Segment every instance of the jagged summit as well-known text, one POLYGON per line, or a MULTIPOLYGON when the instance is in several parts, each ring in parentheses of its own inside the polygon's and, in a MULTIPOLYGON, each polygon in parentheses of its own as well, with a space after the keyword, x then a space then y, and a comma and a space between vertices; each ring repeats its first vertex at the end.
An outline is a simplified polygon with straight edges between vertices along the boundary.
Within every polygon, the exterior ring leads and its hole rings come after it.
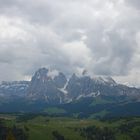
POLYGON ((48 72, 49 70, 45 68, 40 68, 39 70, 35 72, 34 76, 33 76, 31 81, 35 80, 36 79, 40 80, 44 80, 48 78, 47 74, 48 76, 48 72))
POLYGON ((115 85, 117 84, 115 80, 111 77, 107 76, 104 76, 103 79, 104 81, 110 84, 115 85))
MULTIPOLYGON (((126 96, 126 92, 130 92, 130 94, 133 93, 129 91, 130 88, 126 86, 124 91, 124 87, 117 84, 113 78, 105 76, 101 77, 97 77, 97 76, 92 77, 86 74, 88 72, 84 70, 82 76, 76 75, 78 74, 73 73, 71 77, 68 79, 63 73, 56 70, 50 70, 45 68, 41 68, 36 72, 31 81, 30 85, 28 89, 28 97, 35 100, 42 99, 43 99, 48 102, 50 101, 54 101, 58 103, 61 103, 68 102, 82 98, 91 97, 104 96, 126 96)), ((133 91, 134 94, 138 91, 133 91)))
POLYGON ((118 98, 119 97, 130 97, 136 99, 140 99, 140 89, 134 88, 132 88, 118 84, 110 77, 105 76, 99 77, 96 76, 92 77, 87 74, 86 75, 86 71, 83 72, 82 76, 80 76, 74 73, 71 77, 67 78, 63 73, 56 70, 53 70, 45 68, 39 68, 35 73, 32 78, 30 82, 23 81, 15 82, 11 83, 5 82, 0 85, 0 96, 4 97, 6 96, 10 97, 14 95, 16 97, 21 97, 20 95, 25 98, 32 101, 42 100, 48 103, 58 104, 62 103, 66 103, 81 99, 82 98, 95 98, 98 96, 106 96, 118 98))
POLYGON ((55 100, 56 102, 60 102, 60 94, 64 94, 59 90, 59 88, 63 88, 67 80, 65 76, 62 72, 58 72, 57 70, 52 70, 44 68, 43 68, 39 69, 39 70, 35 72, 34 76, 33 76, 29 87, 27 93, 27 97, 34 100, 38 100, 39 99, 44 100, 49 102, 50 101, 55 100))
POLYGON ((107 76, 101 76, 103 77, 99 76, 98 77, 96 76, 92 77, 92 79, 97 83, 108 84, 113 86, 117 85, 116 81, 111 77, 107 76))
POLYGON ((52 70, 45 68, 41 68, 37 71, 36 71, 33 77, 33 78, 45 80, 53 79, 60 74, 59 73, 57 70, 52 70))
POLYGON ((95 76, 90 76, 84 72, 83 75, 73 74, 67 78, 63 73, 56 70, 52 70, 45 68, 41 68, 37 70, 30 81, 2 82, 0 85, 0 97, 1 101, 0 110, 2 112, 8 111, 17 112, 42 112, 46 111, 46 108, 51 106, 56 107, 61 107, 65 110, 68 115, 72 115, 79 114, 79 116, 83 115, 87 116, 87 113, 91 115, 97 112, 104 111, 105 108, 109 113, 111 108, 116 114, 120 108, 123 109, 123 105, 127 107, 127 109, 123 110, 121 114, 123 114, 127 110, 135 105, 134 108, 135 112, 131 108, 130 111, 132 110, 132 114, 134 113, 138 114, 140 98, 140 89, 119 84, 118 84, 110 77, 103 76, 99 77, 95 76), (133 104, 130 106, 131 102, 133 104), (135 108, 138 108, 137 111, 135 108))

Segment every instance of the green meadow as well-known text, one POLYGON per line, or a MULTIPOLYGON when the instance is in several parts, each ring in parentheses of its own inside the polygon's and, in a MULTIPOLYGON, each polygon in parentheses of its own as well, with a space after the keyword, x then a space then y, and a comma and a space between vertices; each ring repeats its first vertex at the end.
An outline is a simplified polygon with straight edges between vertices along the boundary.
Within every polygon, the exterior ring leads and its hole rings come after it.
MULTIPOLYGON (((4 126, 12 130, 16 125, 17 130, 22 129, 26 136, 23 140, 139 140, 140 138, 140 119, 139 117, 127 118, 121 118, 104 120, 90 119, 81 119, 62 117, 51 117, 43 115, 17 115, 19 116, 11 115, 1 115, 1 122, 2 120, 4 126)), ((16 139, 16 135, 14 140, 18 140, 20 139, 16 139)))

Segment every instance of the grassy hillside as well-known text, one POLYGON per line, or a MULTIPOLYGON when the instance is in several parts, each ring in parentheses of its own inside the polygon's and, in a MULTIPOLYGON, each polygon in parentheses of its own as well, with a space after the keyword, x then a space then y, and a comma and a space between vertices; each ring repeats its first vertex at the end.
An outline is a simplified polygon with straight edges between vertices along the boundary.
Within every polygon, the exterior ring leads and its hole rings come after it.
POLYGON ((119 99, 114 97, 100 96, 101 97, 91 98, 82 98, 78 100, 65 104, 55 104, 57 105, 50 104, 52 105, 45 103, 47 102, 38 101, 32 102, 28 102, 24 100, 17 100, 2 104, 0 104, 0 112, 3 113, 23 112, 26 113, 42 113, 48 115, 55 116, 76 117, 80 119, 87 118, 103 118, 122 117, 127 117, 140 116, 140 108, 139 110, 140 103, 132 100, 128 100, 121 97, 119 99))
POLYGON ((105 120, 85 119, 78 119, 62 117, 50 117, 38 115, 21 115, 20 117, 16 117, 13 115, 5 115, 1 115, 1 118, 3 118, 3 122, 5 126, 6 127, 11 129, 10 133, 12 133, 13 127, 15 127, 23 131, 26 135, 25 139, 17 139, 20 140, 139 140, 140 138, 140 118, 128 118, 105 120))

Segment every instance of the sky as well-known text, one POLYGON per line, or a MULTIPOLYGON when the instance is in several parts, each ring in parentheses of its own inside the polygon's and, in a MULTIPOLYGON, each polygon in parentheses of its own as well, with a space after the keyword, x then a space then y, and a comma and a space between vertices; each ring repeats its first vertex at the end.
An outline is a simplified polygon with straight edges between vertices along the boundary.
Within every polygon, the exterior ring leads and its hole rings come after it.
POLYGON ((80 73, 84 70, 86 70, 93 76, 110 76, 120 83, 136 86, 140 86, 140 12, 140 0, 48 0, 0 0, 0 81, 24 80, 29 79, 38 68, 45 67, 58 70, 64 72, 64 74, 69 75, 73 73, 80 73))

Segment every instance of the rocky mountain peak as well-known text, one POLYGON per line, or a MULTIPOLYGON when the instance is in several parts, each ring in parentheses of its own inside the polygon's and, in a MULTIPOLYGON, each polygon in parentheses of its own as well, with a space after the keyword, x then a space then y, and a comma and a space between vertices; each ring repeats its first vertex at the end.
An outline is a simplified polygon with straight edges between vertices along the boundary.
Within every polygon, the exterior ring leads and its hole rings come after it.
POLYGON ((68 80, 66 77, 63 73, 56 70, 51 70, 46 68, 42 68, 38 70, 37 70, 33 76, 31 81, 29 82, 14 82, 10 83, 6 82, 2 84, 0 84, 0 96, 3 96, 8 95, 9 98, 12 92, 13 94, 17 96, 17 94, 22 93, 23 93, 22 97, 23 96, 30 100, 44 100, 48 102, 59 103, 64 103, 76 100, 82 98, 90 97, 94 98, 98 96, 110 96, 112 97, 127 96, 131 97, 136 98, 140 96, 140 90, 135 88, 132 88, 125 86, 117 84, 111 77, 104 77, 106 76, 98 77, 100 76, 96 77, 97 76, 92 77, 88 75, 84 74, 87 72, 84 72, 82 76, 77 75, 74 73, 68 80))
POLYGON ((116 82, 112 77, 106 76, 107 77, 103 77, 103 79, 106 83, 114 85, 118 84, 116 82))
POLYGON ((32 77, 32 81, 37 80, 43 80, 43 81, 47 79, 48 79, 48 74, 49 70, 45 68, 43 68, 39 69, 39 70, 35 72, 34 76, 32 77))
POLYGON ((27 96, 35 100, 39 99, 43 99, 48 101, 51 100, 55 100, 59 101, 60 99, 60 94, 64 94, 59 90, 64 87, 64 86, 67 81, 67 80, 64 74, 63 73, 56 70, 52 70, 44 68, 43 68, 39 69, 39 70, 35 72, 34 76, 32 78, 29 89, 28 90, 27 96))

